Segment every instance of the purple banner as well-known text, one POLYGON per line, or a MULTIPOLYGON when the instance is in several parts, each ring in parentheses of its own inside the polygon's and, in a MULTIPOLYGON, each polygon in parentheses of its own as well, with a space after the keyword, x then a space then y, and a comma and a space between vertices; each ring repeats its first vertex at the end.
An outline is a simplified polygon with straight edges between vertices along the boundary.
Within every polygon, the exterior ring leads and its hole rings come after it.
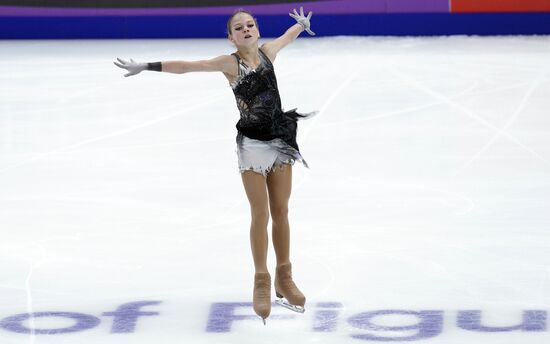
POLYGON ((386 13, 446 13, 450 11, 448 0, 331 0, 329 1, 322 1, 302 3, 298 2, 292 3, 265 5, 250 5, 223 7, 163 8, 146 9, 126 8, 75 8, 41 7, 0 6, 0 16, 119 16, 123 16, 196 15, 231 15, 235 9, 242 7, 257 15, 283 15, 288 13, 291 9, 303 6, 305 11, 312 11, 316 14, 332 15, 337 14, 386 13))
POLYGON ((386 13, 446 13, 450 12, 450 0, 386 0, 387 8, 386 13))

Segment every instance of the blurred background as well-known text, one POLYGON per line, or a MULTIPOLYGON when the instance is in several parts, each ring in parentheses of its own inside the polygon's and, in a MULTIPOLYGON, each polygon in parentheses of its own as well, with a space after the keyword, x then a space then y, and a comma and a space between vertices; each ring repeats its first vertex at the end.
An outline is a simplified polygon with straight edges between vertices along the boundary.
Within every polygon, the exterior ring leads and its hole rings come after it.
POLYGON ((337 0, 293 2, 289 1, 258 1, 236 0, 231 1, 165 0, 158 1, 100 0, 0 0, 0 38, 10 39, 27 38, 220 38, 225 36, 224 25, 227 18, 237 7, 244 7, 255 14, 262 23, 262 34, 266 37, 277 36, 286 26, 288 21, 280 19, 287 16, 289 8, 304 6, 306 10, 314 12, 316 33, 321 36, 334 35, 445 35, 464 34, 487 35, 516 34, 550 34, 550 0, 337 0))

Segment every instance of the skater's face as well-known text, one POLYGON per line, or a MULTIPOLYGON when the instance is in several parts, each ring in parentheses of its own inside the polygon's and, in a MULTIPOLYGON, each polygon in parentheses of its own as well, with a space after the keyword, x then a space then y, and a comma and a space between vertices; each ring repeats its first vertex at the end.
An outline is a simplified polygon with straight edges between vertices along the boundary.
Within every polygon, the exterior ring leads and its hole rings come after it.
POLYGON ((230 20, 230 25, 229 40, 233 43, 238 47, 246 47, 252 45, 257 44, 258 40, 260 36, 257 24, 253 17, 247 13, 238 13, 230 20))

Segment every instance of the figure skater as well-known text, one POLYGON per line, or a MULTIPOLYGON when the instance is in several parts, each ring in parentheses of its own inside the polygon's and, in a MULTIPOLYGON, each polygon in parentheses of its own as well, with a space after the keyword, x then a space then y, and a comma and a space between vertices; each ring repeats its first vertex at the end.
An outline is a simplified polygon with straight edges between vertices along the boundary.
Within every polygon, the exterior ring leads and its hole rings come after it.
POLYGON ((239 168, 246 194, 250 204, 251 214, 250 240, 255 269, 253 296, 253 310, 262 318, 264 325, 271 310, 271 278, 267 266, 268 235, 267 230, 270 213, 272 221, 272 238, 277 262, 274 284, 278 304, 297 312, 303 313, 306 298, 293 282, 289 254, 290 240, 288 214, 288 204, 291 192, 292 168, 296 160, 308 167, 306 162, 301 155, 296 141, 297 119, 308 118, 315 113, 300 114, 293 110, 286 112, 282 110, 273 64, 279 51, 292 42, 305 30, 311 35, 310 25, 311 11, 305 16, 302 7, 299 14, 296 10, 288 14, 298 22, 292 26, 281 36, 258 47, 258 42, 260 35, 257 21, 250 12, 240 9, 231 16, 227 23, 228 38, 238 50, 233 54, 219 56, 210 60, 190 61, 169 61, 146 63, 118 59, 115 65, 128 71, 125 77, 137 74, 144 70, 158 71, 181 74, 185 73, 214 71, 223 73, 232 87, 240 114, 240 119, 237 124, 237 152, 239 168))

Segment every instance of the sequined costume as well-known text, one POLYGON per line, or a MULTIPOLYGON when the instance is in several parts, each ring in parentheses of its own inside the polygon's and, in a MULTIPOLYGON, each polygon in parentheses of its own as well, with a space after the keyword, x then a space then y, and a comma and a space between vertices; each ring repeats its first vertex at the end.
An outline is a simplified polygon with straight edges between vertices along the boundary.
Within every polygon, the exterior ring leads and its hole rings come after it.
POLYGON ((296 140, 298 120, 311 117, 315 112, 307 114, 298 114, 295 109, 286 112, 282 110, 281 102, 273 66, 268 57, 259 49, 260 64, 255 70, 248 66, 236 53, 232 54, 237 59, 239 76, 236 81, 231 84, 240 114, 240 119, 236 125, 238 132, 236 140, 238 149, 242 148, 243 142, 246 138, 263 141, 279 152, 291 162, 299 161, 308 167, 300 152, 296 140))

